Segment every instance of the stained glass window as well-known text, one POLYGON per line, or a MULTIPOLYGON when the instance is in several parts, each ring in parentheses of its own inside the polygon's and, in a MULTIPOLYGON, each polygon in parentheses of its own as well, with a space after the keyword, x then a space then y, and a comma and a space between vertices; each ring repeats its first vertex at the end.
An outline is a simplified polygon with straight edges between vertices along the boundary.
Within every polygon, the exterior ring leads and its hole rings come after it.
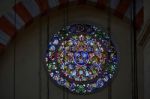
POLYGON ((72 24, 74 25, 67 26, 63 28, 57 33, 53 35, 50 39, 50 40, 46 57, 46 64, 49 74, 50 78, 54 80, 57 84, 64 87, 68 89, 72 92, 82 94, 95 92, 97 89, 101 89, 108 85, 108 84, 114 77, 117 71, 118 66, 118 54, 116 48, 113 43, 109 34, 105 32, 102 28, 98 28, 95 26, 84 24, 72 24))

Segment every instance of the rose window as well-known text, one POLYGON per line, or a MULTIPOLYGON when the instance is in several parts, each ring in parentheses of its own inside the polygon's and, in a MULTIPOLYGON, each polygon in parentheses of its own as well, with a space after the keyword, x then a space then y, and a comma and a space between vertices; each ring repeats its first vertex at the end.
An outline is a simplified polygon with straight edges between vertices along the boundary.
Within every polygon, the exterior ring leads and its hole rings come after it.
POLYGON ((117 71, 118 59, 118 54, 116 48, 111 40, 111 38, 109 34, 108 34, 100 28, 95 27, 95 26, 84 24, 72 24, 74 25, 67 26, 63 28, 57 33, 52 36, 49 43, 46 58, 46 64, 49 74, 50 78, 54 80, 57 84, 64 87, 68 89, 72 92, 82 94, 95 92, 97 89, 101 89, 105 87, 114 77, 117 71))

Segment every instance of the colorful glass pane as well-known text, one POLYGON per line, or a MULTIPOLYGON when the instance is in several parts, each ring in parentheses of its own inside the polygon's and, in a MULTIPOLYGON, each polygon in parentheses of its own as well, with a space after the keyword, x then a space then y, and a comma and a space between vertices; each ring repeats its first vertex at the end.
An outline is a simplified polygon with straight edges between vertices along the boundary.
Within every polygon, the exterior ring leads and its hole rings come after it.
POLYGON ((74 25, 67 26, 61 29, 58 33, 53 35, 50 39, 50 40, 46 57, 46 64, 49 74, 50 78, 52 78, 58 85, 63 86, 68 89, 72 92, 81 94, 94 92, 98 89, 101 89, 105 87, 114 77, 117 71, 118 66, 118 54, 109 34, 105 33, 101 28, 97 28, 97 27, 85 24, 72 24, 74 25))

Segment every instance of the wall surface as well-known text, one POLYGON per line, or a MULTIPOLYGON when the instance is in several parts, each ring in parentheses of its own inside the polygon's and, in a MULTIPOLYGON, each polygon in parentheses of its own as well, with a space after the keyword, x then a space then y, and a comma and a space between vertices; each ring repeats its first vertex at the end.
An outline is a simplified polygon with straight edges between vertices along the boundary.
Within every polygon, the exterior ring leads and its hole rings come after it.
POLYGON ((149 62, 150 56, 150 40, 145 47, 144 50, 144 87, 145 99, 149 99, 150 98, 150 94, 149 87, 146 87, 150 85, 150 81, 149 77, 150 73, 150 60, 149 62))
POLYGON ((7 10, 8 12, 15 3, 16 1, 16 3, 20 1, 23 1, 21 0, 0 0, 0 16, 5 13, 6 13, 7 10))
MULTIPOLYGON (((6 50, 0 57, 0 99, 13 99, 15 93, 15 99, 41 99, 49 99, 63 99, 61 98, 68 93, 63 93, 63 89, 55 86, 51 81, 47 79, 47 75, 44 66, 45 66, 44 61, 44 56, 46 51, 47 45, 48 34, 56 33, 64 24, 64 9, 58 9, 51 12, 49 16, 49 26, 48 24, 48 16, 37 17, 32 23, 32 24, 21 30, 16 37, 14 41, 10 44, 6 50), (49 97, 48 94, 48 88, 49 90, 49 97), (47 32, 48 28, 50 32, 47 32)), ((120 20, 112 16, 111 19, 112 37, 118 48, 120 53, 119 71, 117 76, 112 84, 112 99, 131 99, 132 90, 131 89, 131 67, 130 36, 130 28, 129 24, 124 23, 120 20)), ((69 8, 69 14, 68 12, 69 21, 68 19, 69 24, 74 23, 85 23, 97 25, 97 26, 102 25, 106 28, 108 27, 108 15, 104 12, 92 7, 86 6, 79 6, 77 7, 73 7, 69 8)), ((88 95, 77 95, 69 93, 68 99, 104 99, 108 99, 108 88, 101 91, 94 94, 88 95)))
POLYGON ((150 8, 149 3, 150 5, 150 0, 144 0, 144 21, 145 25, 149 20, 150 22, 150 15, 149 10, 150 8))

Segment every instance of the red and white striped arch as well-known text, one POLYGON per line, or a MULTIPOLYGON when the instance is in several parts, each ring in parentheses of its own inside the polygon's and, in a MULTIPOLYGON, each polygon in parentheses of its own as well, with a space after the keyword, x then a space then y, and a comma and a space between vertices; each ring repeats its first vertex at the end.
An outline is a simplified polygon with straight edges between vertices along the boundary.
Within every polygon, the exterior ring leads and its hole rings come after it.
MULTIPOLYGON (((67 2, 67 0, 24 0, 16 4, 7 12, 1 16, 0 17, 0 52, 4 49, 14 36, 15 34, 16 36, 17 31, 24 27, 30 21, 37 16, 38 16, 46 12, 48 12, 48 10, 55 7, 60 7, 58 6, 64 7, 67 2)), ((130 14, 132 7, 132 0, 111 0, 111 7, 113 10, 113 14, 119 18, 124 19, 125 17, 129 19, 131 18, 130 15, 130 14)), ((94 6, 100 9, 104 9, 107 8, 107 4, 108 0, 69 0, 69 3, 72 2, 77 5, 84 4, 88 4, 89 6, 91 2, 92 3, 91 5, 95 4, 94 6)), ((137 28, 140 28, 142 26, 143 22, 143 17, 144 13, 143 8, 143 4, 142 0, 137 0, 136 5, 136 24, 137 28)))

